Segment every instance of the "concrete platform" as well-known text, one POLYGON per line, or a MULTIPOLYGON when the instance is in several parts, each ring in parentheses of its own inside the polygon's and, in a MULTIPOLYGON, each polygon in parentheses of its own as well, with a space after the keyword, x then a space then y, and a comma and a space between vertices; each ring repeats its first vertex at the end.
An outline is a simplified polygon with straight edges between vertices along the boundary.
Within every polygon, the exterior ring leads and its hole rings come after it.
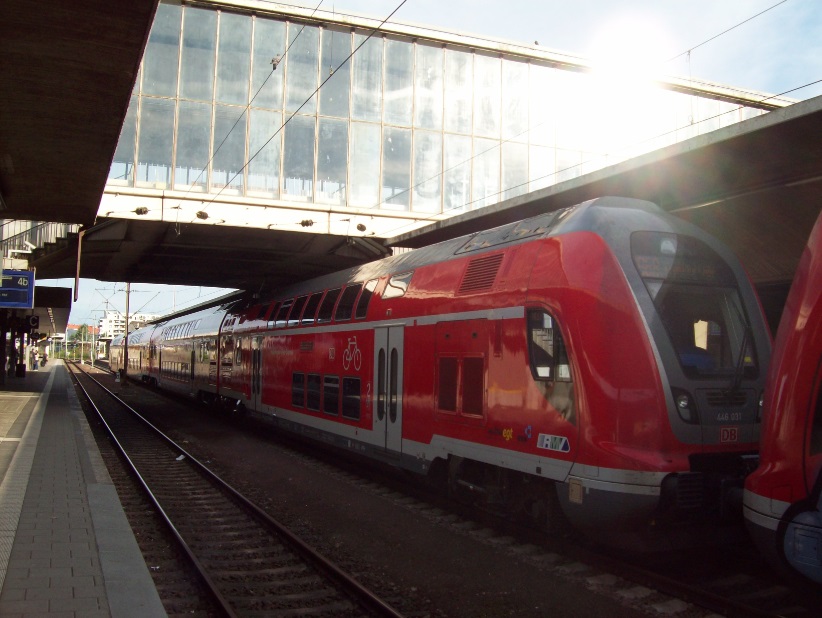
POLYGON ((167 616, 89 428, 63 362, 54 359, 38 371, 28 371, 24 378, 6 378, 6 384, 0 386, 0 613, 1 617, 128 617, 167 616))

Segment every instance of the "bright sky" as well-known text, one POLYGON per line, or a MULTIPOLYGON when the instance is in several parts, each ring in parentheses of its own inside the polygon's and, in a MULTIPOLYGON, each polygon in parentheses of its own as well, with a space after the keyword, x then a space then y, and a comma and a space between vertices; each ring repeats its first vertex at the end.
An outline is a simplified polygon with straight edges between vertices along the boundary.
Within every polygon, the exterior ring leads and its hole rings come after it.
MULTIPOLYGON (((612 62, 616 59, 638 60, 649 66, 661 66, 661 75, 690 77, 768 94, 783 94, 801 101, 822 94, 822 69, 822 1, 814 0, 414 0, 286 0, 280 4, 298 5, 341 13, 355 13, 383 20, 402 4, 391 20, 441 30, 529 44, 599 62, 612 62)), ((223 289, 134 284, 129 311, 163 314, 219 296, 223 289)), ((125 285, 82 279, 79 301, 73 305, 70 323, 95 323, 106 307, 125 312, 125 285)), ((72 287, 73 281, 64 279, 41 283, 72 287)))
MULTIPOLYGON (((532 44, 537 40, 542 47, 589 59, 640 56, 647 62, 666 66, 668 75, 698 78, 771 94, 778 94, 822 79, 822 2, 817 0, 431 0, 360 0, 323 0, 321 10, 363 14, 383 19, 401 5, 392 20, 444 30, 532 44), (689 64, 687 50, 692 50, 689 64)), ((799 99, 805 99, 822 94, 822 86, 817 84, 786 95, 799 99)), ((285 0, 285 4, 316 8, 321 0, 285 0)))

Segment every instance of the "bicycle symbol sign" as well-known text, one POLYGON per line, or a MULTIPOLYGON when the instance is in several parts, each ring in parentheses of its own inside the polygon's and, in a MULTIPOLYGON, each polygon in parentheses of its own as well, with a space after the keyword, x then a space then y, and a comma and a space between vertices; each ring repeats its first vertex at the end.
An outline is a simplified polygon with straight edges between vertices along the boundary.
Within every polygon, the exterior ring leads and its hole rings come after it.
POLYGON ((353 360, 354 369, 357 370, 361 369, 362 354, 357 345, 357 339, 356 336, 348 339, 348 345, 343 354, 343 366, 345 370, 348 370, 353 360))

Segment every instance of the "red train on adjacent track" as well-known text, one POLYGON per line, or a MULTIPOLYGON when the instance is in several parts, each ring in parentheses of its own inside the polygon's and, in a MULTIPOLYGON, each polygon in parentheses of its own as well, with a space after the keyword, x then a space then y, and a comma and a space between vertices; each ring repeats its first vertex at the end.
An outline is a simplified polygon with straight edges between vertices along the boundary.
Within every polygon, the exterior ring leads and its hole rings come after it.
POLYGON ((767 385, 762 432, 760 467, 747 479, 744 499, 744 510, 747 526, 762 552, 784 572, 801 576, 822 585, 822 215, 820 215, 812 231, 795 276, 778 329, 767 385))
MULTIPOLYGON (((270 419, 282 428, 439 479, 488 506, 543 521, 551 520, 557 501, 574 526, 611 543, 634 544, 635 536, 655 540, 654 530, 678 531, 680 523, 723 513, 734 500, 740 505, 743 479, 756 463, 763 386, 772 343, 755 292, 732 252, 697 228, 667 215, 651 203, 621 198, 603 198, 287 287, 264 302, 254 301, 177 317, 129 335, 129 372, 165 388, 207 399, 230 401, 239 409, 270 419)), ((118 369, 124 361, 123 341, 112 343, 112 367, 118 369)))

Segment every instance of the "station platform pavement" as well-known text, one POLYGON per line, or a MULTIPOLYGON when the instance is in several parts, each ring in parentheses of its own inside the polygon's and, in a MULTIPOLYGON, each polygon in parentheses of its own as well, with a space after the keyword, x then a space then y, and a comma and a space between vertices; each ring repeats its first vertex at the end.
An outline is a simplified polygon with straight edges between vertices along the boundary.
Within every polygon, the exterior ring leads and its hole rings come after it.
POLYGON ((83 413, 66 368, 61 360, 51 360, 39 371, 27 371, 25 377, 6 377, 5 384, 0 384, 0 618, 47 616, 52 618, 133 617, 167 616, 83 413))

